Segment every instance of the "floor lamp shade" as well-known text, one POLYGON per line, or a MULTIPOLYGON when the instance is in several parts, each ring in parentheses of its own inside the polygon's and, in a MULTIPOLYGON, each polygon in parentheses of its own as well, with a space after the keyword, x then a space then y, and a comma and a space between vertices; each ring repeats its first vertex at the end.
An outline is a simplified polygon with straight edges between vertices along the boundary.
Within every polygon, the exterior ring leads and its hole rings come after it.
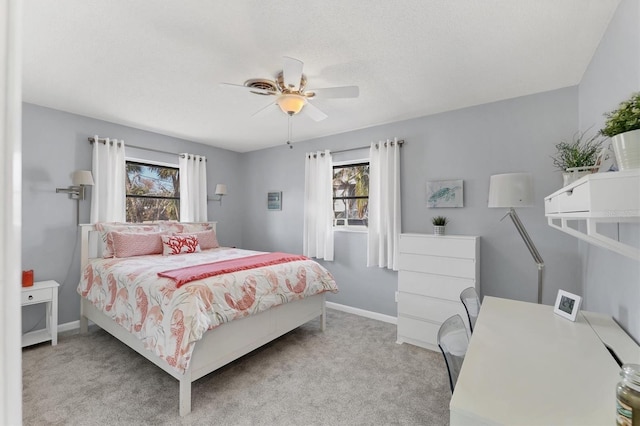
POLYGON ((528 173, 510 173, 506 174, 499 174, 490 176, 490 182, 488 207, 494 208, 529 207, 534 205, 532 176, 528 173))
POLYGON ((519 218, 514 207, 529 207, 534 205, 532 176, 528 173, 510 173, 506 174, 491 175, 490 180, 488 207, 493 208, 508 208, 508 212, 503 218, 510 217, 537 265, 538 271, 538 282, 537 299, 538 303, 542 303, 543 279, 544 262, 538 251, 519 218))

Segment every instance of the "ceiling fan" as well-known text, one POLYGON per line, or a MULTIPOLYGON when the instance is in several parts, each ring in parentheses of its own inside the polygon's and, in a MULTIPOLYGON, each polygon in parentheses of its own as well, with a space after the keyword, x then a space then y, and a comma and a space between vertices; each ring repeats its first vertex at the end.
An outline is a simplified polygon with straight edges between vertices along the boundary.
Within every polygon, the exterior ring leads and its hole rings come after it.
POLYGON ((282 111, 290 117, 302 112, 315 121, 320 121, 326 119, 327 115, 308 101, 315 99, 344 98, 356 98, 360 95, 358 86, 350 86, 323 88, 306 90, 307 77, 302 73, 303 62, 295 58, 284 57, 283 70, 277 74, 275 81, 264 79, 251 79, 240 85, 225 83, 220 84, 224 87, 247 91, 254 94, 264 96, 277 96, 274 101, 256 112, 254 116, 268 109, 274 105, 278 105, 282 111))

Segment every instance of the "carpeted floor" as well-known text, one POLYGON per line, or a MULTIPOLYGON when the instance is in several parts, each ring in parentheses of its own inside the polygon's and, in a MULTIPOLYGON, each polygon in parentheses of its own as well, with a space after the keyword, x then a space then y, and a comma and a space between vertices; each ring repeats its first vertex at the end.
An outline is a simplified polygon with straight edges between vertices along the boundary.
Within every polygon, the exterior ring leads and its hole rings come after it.
POLYGON ((372 425, 393 424, 416 425, 447 425, 450 394, 445 364, 441 354, 406 344, 396 345, 396 329, 394 325, 328 309, 327 328, 324 333, 319 330, 319 321, 315 320, 238 360, 196 381, 192 386, 192 413, 182 418, 178 414, 179 382, 99 328, 84 335, 60 335, 58 346, 54 347, 47 343, 23 349, 23 417, 25 425, 55 424, 60 425, 212 424, 231 425, 372 425))

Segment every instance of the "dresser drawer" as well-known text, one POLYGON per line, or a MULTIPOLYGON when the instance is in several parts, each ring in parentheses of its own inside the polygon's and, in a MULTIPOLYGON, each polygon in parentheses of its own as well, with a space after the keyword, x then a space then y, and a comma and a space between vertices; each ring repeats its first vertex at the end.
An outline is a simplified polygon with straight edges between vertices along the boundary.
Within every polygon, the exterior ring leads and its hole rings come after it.
POLYGON ((398 291, 404 292, 454 301, 459 301, 460 292, 469 287, 475 287, 475 279, 469 279, 446 276, 429 274, 420 272, 401 270, 398 276, 398 291))
POLYGON ((399 249, 400 253, 405 253, 445 257, 450 257, 470 259, 474 259, 476 256, 477 237, 451 236, 437 236, 422 234, 401 234, 400 238, 399 249))
POLYGON ((50 288, 41 288, 43 289, 23 290, 21 294, 21 304, 26 305, 36 303, 40 303, 44 301, 48 301, 52 300, 52 296, 54 289, 50 288))
POLYGON ((404 338, 428 344, 426 345, 419 345, 424 347, 426 346, 430 349, 437 350, 437 334, 441 324, 426 322, 406 317, 398 316, 397 321, 397 328, 398 340, 402 341, 404 338))
POLYGON ((460 301, 453 301, 420 296, 404 293, 398 293, 398 315, 410 316, 415 318, 427 320, 432 322, 441 323, 451 316, 459 313, 463 318, 467 315, 464 307, 460 301))
POLYGON ((462 259, 442 257, 411 254, 402 254, 399 259, 399 269, 403 270, 428 273, 442 275, 471 279, 475 278, 476 274, 476 262, 471 259, 462 259))

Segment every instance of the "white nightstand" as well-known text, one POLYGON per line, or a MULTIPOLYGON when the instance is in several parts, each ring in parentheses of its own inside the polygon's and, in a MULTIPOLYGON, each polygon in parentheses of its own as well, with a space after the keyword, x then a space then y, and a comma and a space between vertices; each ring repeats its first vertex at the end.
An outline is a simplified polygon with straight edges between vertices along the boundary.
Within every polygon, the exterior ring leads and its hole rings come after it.
POLYGON ((59 284, 55 281, 49 280, 47 281, 35 282, 33 286, 22 288, 21 301, 22 306, 35 304, 46 303, 46 328, 44 329, 26 333, 22 336, 22 347, 28 346, 50 340, 53 346, 57 345, 58 307, 58 290, 59 284))

